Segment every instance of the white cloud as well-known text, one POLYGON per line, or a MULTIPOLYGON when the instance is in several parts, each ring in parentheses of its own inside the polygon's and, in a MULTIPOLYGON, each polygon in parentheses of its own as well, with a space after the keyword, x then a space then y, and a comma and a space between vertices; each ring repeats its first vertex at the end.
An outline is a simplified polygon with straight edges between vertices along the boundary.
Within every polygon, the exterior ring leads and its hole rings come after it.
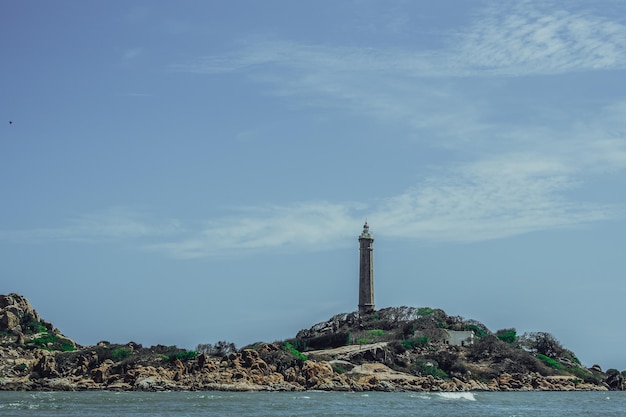
POLYGON ((64 226, 48 228, 9 230, 11 229, 0 230, 0 241, 28 243, 40 243, 54 241, 62 241, 92 243, 96 243, 136 239, 167 235, 180 232, 181 228, 180 222, 172 219, 151 224, 146 219, 151 216, 143 212, 137 212, 126 208, 114 207, 99 212, 82 215, 67 220, 64 226))
MULTIPOLYGON (((467 76, 486 83, 484 77, 534 76, 606 69, 626 69, 626 27, 617 15, 602 16, 572 5, 568 11, 563 6, 541 2, 493 3, 476 16, 472 24, 456 33, 444 35, 448 40, 446 48, 437 50, 419 50, 381 47, 331 46, 282 40, 248 39, 246 45, 231 55, 209 56, 190 64, 172 66, 175 70, 213 74, 225 72, 238 72, 257 81, 272 85, 274 94, 294 98, 299 106, 334 108, 393 124, 399 123, 414 130, 417 137, 433 146, 455 148, 468 144, 475 148, 483 145, 499 147, 498 139, 509 138, 517 134, 500 125, 494 127, 485 116, 485 101, 492 103, 487 92, 478 94, 467 87, 467 76)), ((497 78, 484 87, 492 90, 497 78)), ((521 133, 526 136, 530 128, 523 128, 521 133)), ((621 163, 622 156, 616 155, 616 163, 621 163)), ((532 139, 524 137, 524 144, 532 139)))
POLYGON ((211 221, 198 232, 186 237, 148 246, 152 250, 161 251, 178 258, 197 258, 244 250, 257 250, 282 248, 303 251, 332 248, 349 241, 366 215, 375 227, 376 234, 432 242, 471 242, 502 238, 536 231, 572 227, 613 218, 617 215, 615 207, 568 200, 563 194, 578 184, 567 168, 558 160, 531 154, 524 155, 512 154, 468 165, 442 176, 429 178, 402 194, 383 199, 374 204, 340 203, 335 204, 314 202, 283 206, 253 207, 238 211, 231 217, 211 221))
POLYGON ((441 175, 433 175, 400 195, 387 197, 373 203, 361 202, 305 202, 280 206, 249 207, 232 211, 229 216, 213 219, 196 228, 174 220, 157 221, 147 215, 119 208, 82 216, 67 222, 65 227, 45 229, 0 231, 0 241, 29 243, 46 241, 103 242, 137 241, 137 246, 176 258, 188 259, 270 249, 305 251, 326 249, 345 245, 355 235, 355 229, 367 216, 379 235, 433 242, 470 242, 502 238, 542 230, 576 226, 609 219, 617 215, 617 207, 569 200, 563 194, 578 185, 574 171, 557 158, 528 153, 503 155, 459 167, 441 175))
POLYGON ((349 204, 334 204, 323 202, 311 202, 287 206, 250 207, 238 211, 231 217, 210 221, 196 233, 179 240, 149 245, 147 249, 166 252, 177 258, 190 258, 203 257, 243 250, 255 250, 271 248, 280 248, 302 250, 326 249, 330 245, 334 245, 343 238, 353 232, 354 220, 350 213, 359 205, 349 204))
POLYGON ((460 168, 447 176, 432 178, 401 195, 388 199, 372 217, 379 229, 392 236, 428 241, 453 242, 483 241, 517 235, 539 230, 547 230, 575 226, 591 222, 610 219, 616 215, 615 208, 598 204, 570 201, 563 196, 564 192, 578 185, 559 161, 530 154, 526 155, 506 155, 495 159, 483 161, 460 168))
POLYGON ((478 14, 471 25, 455 33, 441 34, 448 38, 447 47, 439 50, 418 50, 384 47, 332 46, 272 39, 247 39, 244 47, 231 55, 206 56, 190 64, 172 65, 173 70, 212 74, 253 69, 255 73, 262 73, 265 66, 272 66, 295 72, 290 76, 303 81, 308 78, 302 74, 334 76, 339 80, 347 74, 392 74, 410 77, 476 77, 540 75, 602 69, 622 69, 626 67, 626 24, 617 20, 620 16, 602 16, 585 9, 571 11, 559 5, 547 5, 542 2, 498 2, 491 5, 478 14))
POLYGON ((626 25, 614 20, 617 16, 606 17, 597 15, 588 10, 570 11, 559 5, 546 5, 540 2, 501 2, 487 9, 468 31, 457 34, 459 49, 459 66, 471 71, 472 67, 488 76, 496 74, 505 75, 556 74, 583 70, 624 68, 626 64, 626 25))
POLYGON ((302 202, 281 206, 249 207, 194 227, 171 221, 147 221, 148 216, 117 210, 79 217, 58 228, 0 232, 1 241, 32 241, 49 240, 82 241, 142 240, 141 247, 179 258, 198 258, 243 250, 284 249, 307 250, 335 245, 354 236, 355 226, 368 216, 378 234, 429 241, 466 242, 500 238, 541 230, 570 227, 616 217, 617 207, 571 200, 568 195, 587 175, 626 168, 626 101, 618 102, 600 109, 581 120, 570 117, 565 124, 520 126, 504 123, 491 126, 477 97, 465 97, 456 87, 454 77, 519 76, 626 67, 626 26, 612 18, 581 11, 574 12, 526 2, 493 4, 462 32, 451 35, 447 50, 419 51, 386 48, 336 47, 277 40, 254 41, 233 55, 205 57, 190 65, 174 66, 175 70, 206 73, 239 72, 274 86, 275 94, 299 97, 299 103, 316 106, 334 106, 394 123, 399 121, 415 132, 428 131, 429 146, 451 147, 466 152, 466 164, 442 168, 400 195, 382 197, 376 202, 302 202), (433 145, 438 137, 446 140, 433 145))

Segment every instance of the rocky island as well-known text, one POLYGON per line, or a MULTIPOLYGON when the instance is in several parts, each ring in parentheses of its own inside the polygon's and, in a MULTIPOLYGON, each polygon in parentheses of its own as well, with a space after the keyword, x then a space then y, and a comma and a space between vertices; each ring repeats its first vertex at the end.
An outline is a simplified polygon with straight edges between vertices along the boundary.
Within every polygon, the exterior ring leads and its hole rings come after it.
POLYGON ((231 342, 201 345, 193 351, 162 345, 146 347, 136 343, 116 344, 103 341, 93 346, 80 346, 38 315, 26 298, 18 294, 0 295, 0 390, 117 390, 124 391, 213 390, 245 391, 252 390, 288 391, 317 390, 356 391, 515 391, 625 390, 624 373, 611 369, 604 371, 597 365, 587 368, 581 365, 574 353, 564 347, 549 333, 534 333, 518 336, 514 329, 502 329, 494 333, 478 322, 448 315, 441 309, 403 307, 339 314, 327 321, 301 331, 292 339, 270 343, 256 343, 237 350, 231 342))

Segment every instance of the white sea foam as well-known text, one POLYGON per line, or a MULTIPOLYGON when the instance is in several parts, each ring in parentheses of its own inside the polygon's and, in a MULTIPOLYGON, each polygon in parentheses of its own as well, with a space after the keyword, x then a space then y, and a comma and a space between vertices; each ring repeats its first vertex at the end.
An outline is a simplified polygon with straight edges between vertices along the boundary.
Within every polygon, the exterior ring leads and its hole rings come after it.
POLYGON ((437 393, 438 396, 445 399, 456 400, 461 400, 476 401, 476 399, 473 393, 469 392, 444 392, 440 393, 437 393))

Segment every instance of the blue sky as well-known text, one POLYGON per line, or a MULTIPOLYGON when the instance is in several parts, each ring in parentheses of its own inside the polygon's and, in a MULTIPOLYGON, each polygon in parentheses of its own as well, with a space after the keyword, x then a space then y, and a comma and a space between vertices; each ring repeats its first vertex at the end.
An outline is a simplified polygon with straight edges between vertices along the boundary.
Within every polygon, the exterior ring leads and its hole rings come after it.
POLYGON ((357 308, 358 236, 366 217, 375 237, 376 307, 408 305, 443 308, 447 313, 483 321, 491 330, 549 331, 585 363, 626 369, 624 321, 626 222, 624 185, 626 181, 626 4, 622 2, 376 1, 265 1, 3 2, 0 6, 0 242, 0 291, 23 293, 43 316, 82 345, 103 340, 188 347, 227 339, 239 345, 288 338, 318 322, 357 308))

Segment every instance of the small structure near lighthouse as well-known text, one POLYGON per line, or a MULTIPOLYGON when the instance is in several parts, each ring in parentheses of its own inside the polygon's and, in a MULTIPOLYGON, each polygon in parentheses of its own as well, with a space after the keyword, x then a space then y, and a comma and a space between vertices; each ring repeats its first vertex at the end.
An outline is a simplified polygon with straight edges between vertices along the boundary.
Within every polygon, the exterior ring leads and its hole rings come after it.
POLYGON ((374 239, 369 230, 367 220, 363 226, 363 230, 358 239, 360 248, 359 249, 360 253, 359 258, 360 262, 359 271, 359 302, 358 307, 360 316, 375 311, 374 298, 374 274, 373 251, 373 245, 374 239))

